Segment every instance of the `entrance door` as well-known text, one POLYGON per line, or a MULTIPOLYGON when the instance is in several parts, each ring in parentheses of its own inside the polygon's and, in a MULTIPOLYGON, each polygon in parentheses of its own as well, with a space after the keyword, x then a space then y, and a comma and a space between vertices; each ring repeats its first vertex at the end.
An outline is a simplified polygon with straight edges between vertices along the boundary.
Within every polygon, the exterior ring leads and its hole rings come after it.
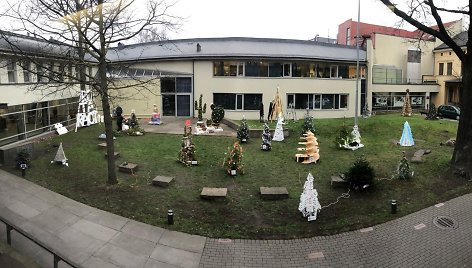
POLYGON ((162 108, 163 116, 175 116, 175 95, 169 95, 165 94, 167 95, 162 95, 162 108))
POLYGON ((186 95, 188 94, 184 95, 176 95, 177 99, 177 116, 183 116, 187 117, 190 116, 190 95, 186 95))

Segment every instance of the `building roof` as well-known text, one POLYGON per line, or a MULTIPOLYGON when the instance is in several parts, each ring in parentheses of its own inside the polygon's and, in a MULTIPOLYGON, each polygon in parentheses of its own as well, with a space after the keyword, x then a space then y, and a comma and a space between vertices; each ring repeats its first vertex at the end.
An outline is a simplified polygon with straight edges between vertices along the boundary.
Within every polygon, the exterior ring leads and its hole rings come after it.
MULTIPOLYGON (((228 58, 263 58, 286 59, 307 59, 312 60, 317 59, 337 61, 357 61, 356 49, 351 46, 324 43, 320 42, 299 40, 232 37, 227 38, 209 38, 187 39, 161 41, 129 45, 120 45, 116 48, 110 49, 107 56, 109 60, 116 62, 146 60, 169 59, 205 59, 228 58), (197 45, 201 47, 197 51, 197 45)), ((360 61, 366 62, 366 51, 360 50, 359 57, 360 61)))
MULTIPOLYGON (((462 32, 453 37, 453 41, 460 47, 465 47, 468 40, 468 33, 469 32, 465 31, 463 32, 462 32)), ((446 49, 450 47, 444 43, 433 49, 435 50, 446 49)))

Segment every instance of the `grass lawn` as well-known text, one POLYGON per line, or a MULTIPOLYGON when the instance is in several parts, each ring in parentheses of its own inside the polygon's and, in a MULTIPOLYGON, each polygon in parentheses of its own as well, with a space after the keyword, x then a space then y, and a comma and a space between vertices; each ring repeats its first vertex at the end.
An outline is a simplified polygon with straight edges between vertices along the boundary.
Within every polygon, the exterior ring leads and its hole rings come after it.
MULTIPOLYGON (((408 118, 416 145, 410 148, 397 146, 394 142, 400 139, 405 119, 397 113, 375 116, 368 119, 358 119, 364 148, 356 151, 344 151, 334 147, 333 138, 344 119, 315 119, 315 127, 320 147, 321 163, 306 165, 294 161, 302 120, 285 125, 293 130, 292 135, 281 142, 273 142, 272 152, 260 151, 261 138, 250 139, 248 144, 243 144, 245 174, 234 177, 228 176, 222 166, 223 159, 234 138, 213 136, 194 136, 199 166, 187 167, 176 161, 180 149, 181 135, 161 134, 148 134, 140 137, 120 136, 115 140, 116 151, 122 153, 116 164, 126 161, 139 164, 139 171, 134 175, 119 173, 119 186, 106 187, 106 162, 103 151, 97 148, 99 134, 103 132, 103 125, 80 129, 78 133, 71 133, 38 142, 35 146, 36 157, 27 173, 26 179, 83 203, 133 219, 174 230, 213 237, 268 239, 278 239, 333 234, 374 225, 402 216, 471 191, 471 182, 454 176, 447 168, 453 151, 452 147, 440 146, 440 142, 456 136, 457 122, 446 120, 429 121, 418 115, 408 118), (315 222, 309 222, 298 213, 299 196, 309 171, 314 175, 321 206, 334 202, 347 189, 331 188, 330 176, 345 172, 357 157, 364 155, 374 168, 377 178, 389 178, 393 175, 404 150, 431 149, 432 153, 423 157, 424 163, 410 164, 416 176, 410 181, 388 180, 377 180, 374 188, 366 192, 350 191, 350 197, 321 210, 315 222), (276 201, 265 201, 260 199, 258 192, 261 186, 286 186, 290 194, 288 199, 276 201), (228 187, 227 200, 207 201, 199 198, 202 187, 228 187), (69 164, 69 168, 50 163, 56 153, 58 142, 62 142, 69 164), (171 176, 176 179, 168 189, 151 186, 150 182, 156 175, 171 176), (166 225, 167 209, 173 209, 175 224, 171 226, 166 225), (392 198, 398 201, 398 214, 391 215, 389 203, 392 198)), ((257 122, 250 121, 249 126, 257 126, 257 122)), ((18 175, 19 170, 7 169, 18 175)), ((353 118, 345 121, 352 125, 353 118)))

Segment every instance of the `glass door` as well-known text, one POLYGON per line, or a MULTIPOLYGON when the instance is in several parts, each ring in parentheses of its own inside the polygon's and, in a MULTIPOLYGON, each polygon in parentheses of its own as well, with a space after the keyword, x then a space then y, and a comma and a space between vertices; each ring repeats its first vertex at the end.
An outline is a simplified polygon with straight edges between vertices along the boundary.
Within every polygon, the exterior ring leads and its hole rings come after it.
POLYGON ((176 115, 175 110, 175 95, 171 94, 173 95, 162 95, 162 110, 163 116, 174 116, 176 115))
POLYGON ((190 95, 177 95, 177 116, 186 116, 186 117, 190 116, 190 95))

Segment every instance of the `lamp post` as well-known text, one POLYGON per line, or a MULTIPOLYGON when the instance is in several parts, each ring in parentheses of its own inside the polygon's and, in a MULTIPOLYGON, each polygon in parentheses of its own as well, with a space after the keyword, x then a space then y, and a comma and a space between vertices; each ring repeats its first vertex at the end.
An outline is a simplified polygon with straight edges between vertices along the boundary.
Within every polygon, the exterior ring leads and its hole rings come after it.
POLYGON ((355 100, 355 126, 359 125, 358 124, 358 104, 359 98, 358 100, 359 74, 359 42, 360 22, 360 0, 358 0, 358 15, 356 31, 356 56, 357 54, 356 63, 356 81, 355 100))

